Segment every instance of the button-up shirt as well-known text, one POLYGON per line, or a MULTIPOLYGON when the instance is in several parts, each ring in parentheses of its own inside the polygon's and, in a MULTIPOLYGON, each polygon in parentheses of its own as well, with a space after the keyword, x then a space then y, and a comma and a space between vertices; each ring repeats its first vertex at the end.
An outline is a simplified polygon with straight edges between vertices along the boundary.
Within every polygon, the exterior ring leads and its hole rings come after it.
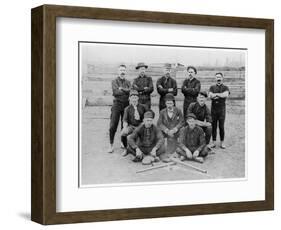
POLYGON ((188 108, 188 113, 192 113, 196 116, 197 120, 204 121, 206 120, 206 122, 212 122, 211 115, 211 113, 209 109, 205 103, 202 107, 198 102, 194 102, 190 104, 188 108))
POLYGON ((116 79, 112 80, 112 92, 115 99, 115 101, 120 102, 128 102, 129 94, 129 93, 131 86, 130 82, 126 79, 122 79, 118 76, 116 79), (119 89, 119 87, 122 87, 122 89, 119 89))
MULTIPOLYGON (((227 91, 230 93, 229 88, 225 85, 223 84, 219 85, 215 84, 217 85, 212 85, 209 90, 210 92, 215 93, 223 93, 227 91)), ((225 105, 226 98, 222 98, 218 97, 217 98, 213 98, 212 101, 212 109, 213 107, 217 108, 221 108, 226 106, 225 105)))
POLYGON ((183 149, 188 148, 192 153, 197 150, 200 152, 204 148, 205 144, 205 139, 204 132, 201 127, 197 126, 196 126, 192 129, 187 125, 180 130, 179 139, 179 146, 183 149))
POLYGON ((196 100, 196 96, 197 98, 199 91, 200 93, 201 85, 201 84, 199 80, 195 78, 191 79, 185 79, 182 86, 182 93, 184 94, 185 98, 185 100, 191 101, 196 100))
POLYGON ((130 146, 134 149, 135 149, 138 147, 152 148, 154 147, 157 149, 159 149, 161 145, 165 144, 164 143, 164 139, 161 130, 159 129, 154 125, 153 124, 150 128, 146 128, 144 124, 142 124, 136 128, 132 134, 128 136, 128 142, 130 146))
POLYGON ((135 119, 135 109, 133 105, 130 105, 125 108, 123 120, 125 122, 129 125, 137 127, 138 126, 143 122, 144 114, 147 110, 146 106, 141 104, 138 104, 136 107, 140 117, 140 119, 138 120, 135 119))

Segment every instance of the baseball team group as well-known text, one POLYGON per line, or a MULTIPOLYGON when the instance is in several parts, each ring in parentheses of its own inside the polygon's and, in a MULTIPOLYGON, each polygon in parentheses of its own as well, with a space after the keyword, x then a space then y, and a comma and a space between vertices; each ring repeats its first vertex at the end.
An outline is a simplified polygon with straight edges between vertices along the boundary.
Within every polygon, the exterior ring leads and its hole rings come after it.
POLYGON ((160 161, 165 162, 169 162, 171 157, 175 157, 182 161, 187 160, 192 160, 198 162, 203 163, 207 155, 215 153, 214 149, 218 147, 225 149, 226 147, 224 143, 225 134, 226 100, 230 93, 229 88, 223 83, 224 75, 220 72, 215 73, 214 78, 214 84, 210 86, 208 92, 201 90, 201 82, 196 78, 197 70, 193 65, 186 68, 187 76, 181 87, 181 92, 184 96, 184 101, 182 110, 176 106, 176 102, 175 98, 178 93, 177 81, 171 77, 172 65, 167 63, 163 67, 163 75, 156 81, 156 88, 160 97, 159 102, 159 116, 156 122, 154 122, 155 114, 151 107, 151 95, 154 90, 152 78, 145 73, 148 67, 145 63, 138 63, 135 68, 138 72, 138 76, 134 79, 132 83, 126 79, 126 65, 122 64, 118 67, 118 76, 112 81, 113 103, 111 110, 109 132, 110 146, 108 152, 113 154, 114 150, 114 139, 120 120, 121 122, 121 144, 124 149, 123 156, 133 154, 133 162, 141 162, 144 164, 149 164, 160 161), (206 101, 208 97, 211 99, 211 109, 206 105, 206 101), (219 129, 220 142, 217 144, 217 129, 219 129))

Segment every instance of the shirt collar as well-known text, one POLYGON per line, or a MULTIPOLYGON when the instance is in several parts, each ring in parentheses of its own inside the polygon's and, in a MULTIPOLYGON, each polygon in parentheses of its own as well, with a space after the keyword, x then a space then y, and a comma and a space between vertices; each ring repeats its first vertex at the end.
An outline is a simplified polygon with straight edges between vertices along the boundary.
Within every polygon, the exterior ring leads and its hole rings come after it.
POLYGON ((197 106, 203 107, 207 105, 205 104, 202 106, 200 105, 198 101, 196 103, 199 105, 197 106))

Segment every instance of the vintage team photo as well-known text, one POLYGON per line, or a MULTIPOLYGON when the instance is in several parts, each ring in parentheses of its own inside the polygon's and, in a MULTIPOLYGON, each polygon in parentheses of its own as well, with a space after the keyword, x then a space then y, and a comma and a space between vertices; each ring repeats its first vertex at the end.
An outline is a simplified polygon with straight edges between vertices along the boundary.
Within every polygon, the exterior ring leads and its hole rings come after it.
POLYGON ((124 185, 149 182, 154 183, 182 182, 243 179, 247 178, 246 127, 246 86, 247 50, 228 47, 197 47, 143 44, 128 44, 89 42, 79 42, 79 138, 79 186, 118 185, 124 185))

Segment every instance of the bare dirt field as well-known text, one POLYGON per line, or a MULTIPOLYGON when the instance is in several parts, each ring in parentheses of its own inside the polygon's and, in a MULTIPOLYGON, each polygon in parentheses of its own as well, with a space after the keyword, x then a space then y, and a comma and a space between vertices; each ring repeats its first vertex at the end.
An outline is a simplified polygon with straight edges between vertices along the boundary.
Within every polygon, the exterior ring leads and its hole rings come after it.
MULTIPOLYGON (((82 151, 80 154, 81 166, 80 170, 81 176, 81 185, 114 184, 124 183, 172 181, 185 180, 200 180, 211 179, 234 178, 241 178, 245 177, 245 104, 244 100, 228 100, 227 107, 226 124, 225 122, 226 134, 225 143, 227 148, 223 150, 217 147, 215 150, 216 154, 208 156, 203 164, 190 161, 186 162, 197 167, 207 170, 207 174, 201 173, 187 167, 178 165, 171 166, 140 173, 135 172, 151 166, 144 166, 140 163, 135 163, 131 161, 133 156, 129 155, 122 157, 121 154, 123 151, 120 146, 120 126, 116 134, 114 146, 115 147, 114 154, 106 153, 109 146, 109 139, 108 134, 110 110, 110 106, 88 106, 84 108, 82 113, 81 130, 82 138, 81 142, 82 146, 82 151)), ((156 113, 156 120, 158 117, 158 107, 154 106, 152 108, 156 113)), ((178 102, 177 106, 182 108, 182 102, 178 102)), ((162 161, 154 165, 163 164, 162 161)), ((208 105, 211 103, 208 100, 208 105)))

